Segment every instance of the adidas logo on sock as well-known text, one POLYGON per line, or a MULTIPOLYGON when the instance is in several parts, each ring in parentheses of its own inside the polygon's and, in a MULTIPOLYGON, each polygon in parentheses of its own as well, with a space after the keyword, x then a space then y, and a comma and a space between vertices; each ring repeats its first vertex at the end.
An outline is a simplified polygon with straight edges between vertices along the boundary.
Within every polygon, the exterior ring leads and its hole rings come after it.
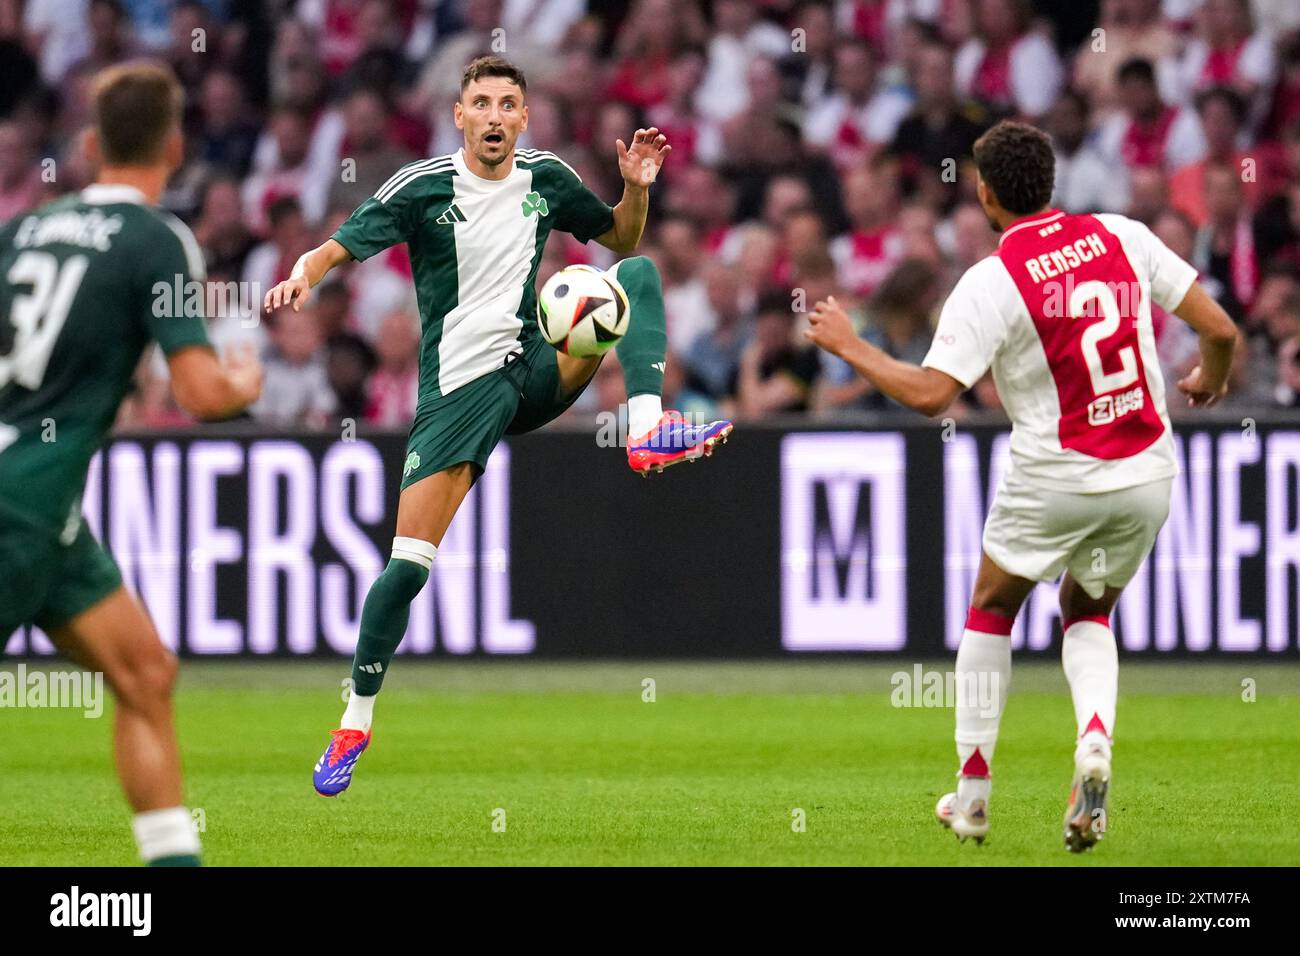
POLYGON ((362 672, 374 674, 382 673, 383 669, 382 663, 376 662, 370 664, 360 665, 359 668, 362 672))

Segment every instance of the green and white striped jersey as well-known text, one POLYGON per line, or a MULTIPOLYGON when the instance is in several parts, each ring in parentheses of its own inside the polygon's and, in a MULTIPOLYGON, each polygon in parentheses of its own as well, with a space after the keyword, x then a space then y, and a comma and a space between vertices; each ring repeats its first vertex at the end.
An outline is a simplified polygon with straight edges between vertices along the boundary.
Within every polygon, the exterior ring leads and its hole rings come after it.
POLYGON ((420 403, 446 394, 499 367, 531 337, 537 335, 535 282, 545 243, 552 229, 570 233, 584 243, 613 228, 613 209, 585 187, 575 171, 551 152, 516 148, 510 173, 500 181, 485 180, 467 169, 462 151, 405 165, 343 223, 332 237, 360 261, 398 243, 408 242, 421 321, 420 403))

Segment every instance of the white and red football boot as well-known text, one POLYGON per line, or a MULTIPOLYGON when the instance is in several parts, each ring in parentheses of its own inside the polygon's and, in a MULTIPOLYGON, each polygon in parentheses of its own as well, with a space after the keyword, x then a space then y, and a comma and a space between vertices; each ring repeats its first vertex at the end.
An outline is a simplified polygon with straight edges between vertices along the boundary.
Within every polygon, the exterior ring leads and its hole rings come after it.
POLYGON ((988 807, 991 784, 989 777, 958 776, 958 791, 945 794, 936 804, 935 815, 939 822, 954 833, 961 842, 973 838, 977 844, 982 844, 989 831, 988 807))

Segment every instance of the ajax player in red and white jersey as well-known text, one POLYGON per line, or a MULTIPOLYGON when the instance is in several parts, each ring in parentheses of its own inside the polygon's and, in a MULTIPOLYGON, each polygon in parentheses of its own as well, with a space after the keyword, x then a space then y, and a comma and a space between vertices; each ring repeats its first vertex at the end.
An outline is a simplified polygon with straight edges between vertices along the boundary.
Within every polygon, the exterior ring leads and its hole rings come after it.
POLYGON ((1061 580, 1062 656, 1077 719, 1076 769, 1065 820, 1065 843, 1073 852, 1091 848, 1104 831, 1116 706, 1118 662, 1109 616, 1122 590, 1145 559, 1168 513, 1171 484, 1177 468, 1152 326, 1152 303, 1185 320, 1200 336, 1201 364, 1176 385, 1192 406, 1211 406, 1224 394, 1237 336, 1231 319, 1196 282, 1196 271, 1162 244, 1145 225, 1118 215, 1071 215, 1048 207, 1054 184, 1054 159, 1047 134, 1024 124, 1003 121, 975 143, 979 200, 1000 239, 998 251, 965 272, 942 309, 932 346, 921 367, 897 361, 858 337, 844 311, 833 299, 816 304, 807 337, 842 358, 890 398, 929 415, 938 415, 989 369, 1012 424, 1011 463, 986 519, 981 562, 957 659, 956 740, 959 760, 958 789, 942 798, 935 812, 960 838, 984 839, 989 825, 990 769, 1010 676, 1010 635, 1015 616, 1036 582, 1061 580))

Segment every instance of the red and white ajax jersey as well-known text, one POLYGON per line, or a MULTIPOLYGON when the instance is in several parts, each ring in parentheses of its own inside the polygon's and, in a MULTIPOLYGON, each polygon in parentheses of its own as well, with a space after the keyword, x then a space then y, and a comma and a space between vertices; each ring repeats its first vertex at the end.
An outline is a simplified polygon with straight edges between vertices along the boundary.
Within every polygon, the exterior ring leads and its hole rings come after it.
POLYGON ((943 371, 970 388, 991 365, 996 387, 1013 425, 1011 444, 1012 468, 1035 485, 1063 491, 1104 492, 1174 476, 1177 471, 1153 329, 1151 302, 1170 312, 1179 305, 1196 278, 1196 270, 1173 253, 1141 223, 1113 214, 1073 215, 1051 210, 1013 223, 1001 237, 998 251, 966 271, 945 303, 931 348, 922 364, 943 371))

